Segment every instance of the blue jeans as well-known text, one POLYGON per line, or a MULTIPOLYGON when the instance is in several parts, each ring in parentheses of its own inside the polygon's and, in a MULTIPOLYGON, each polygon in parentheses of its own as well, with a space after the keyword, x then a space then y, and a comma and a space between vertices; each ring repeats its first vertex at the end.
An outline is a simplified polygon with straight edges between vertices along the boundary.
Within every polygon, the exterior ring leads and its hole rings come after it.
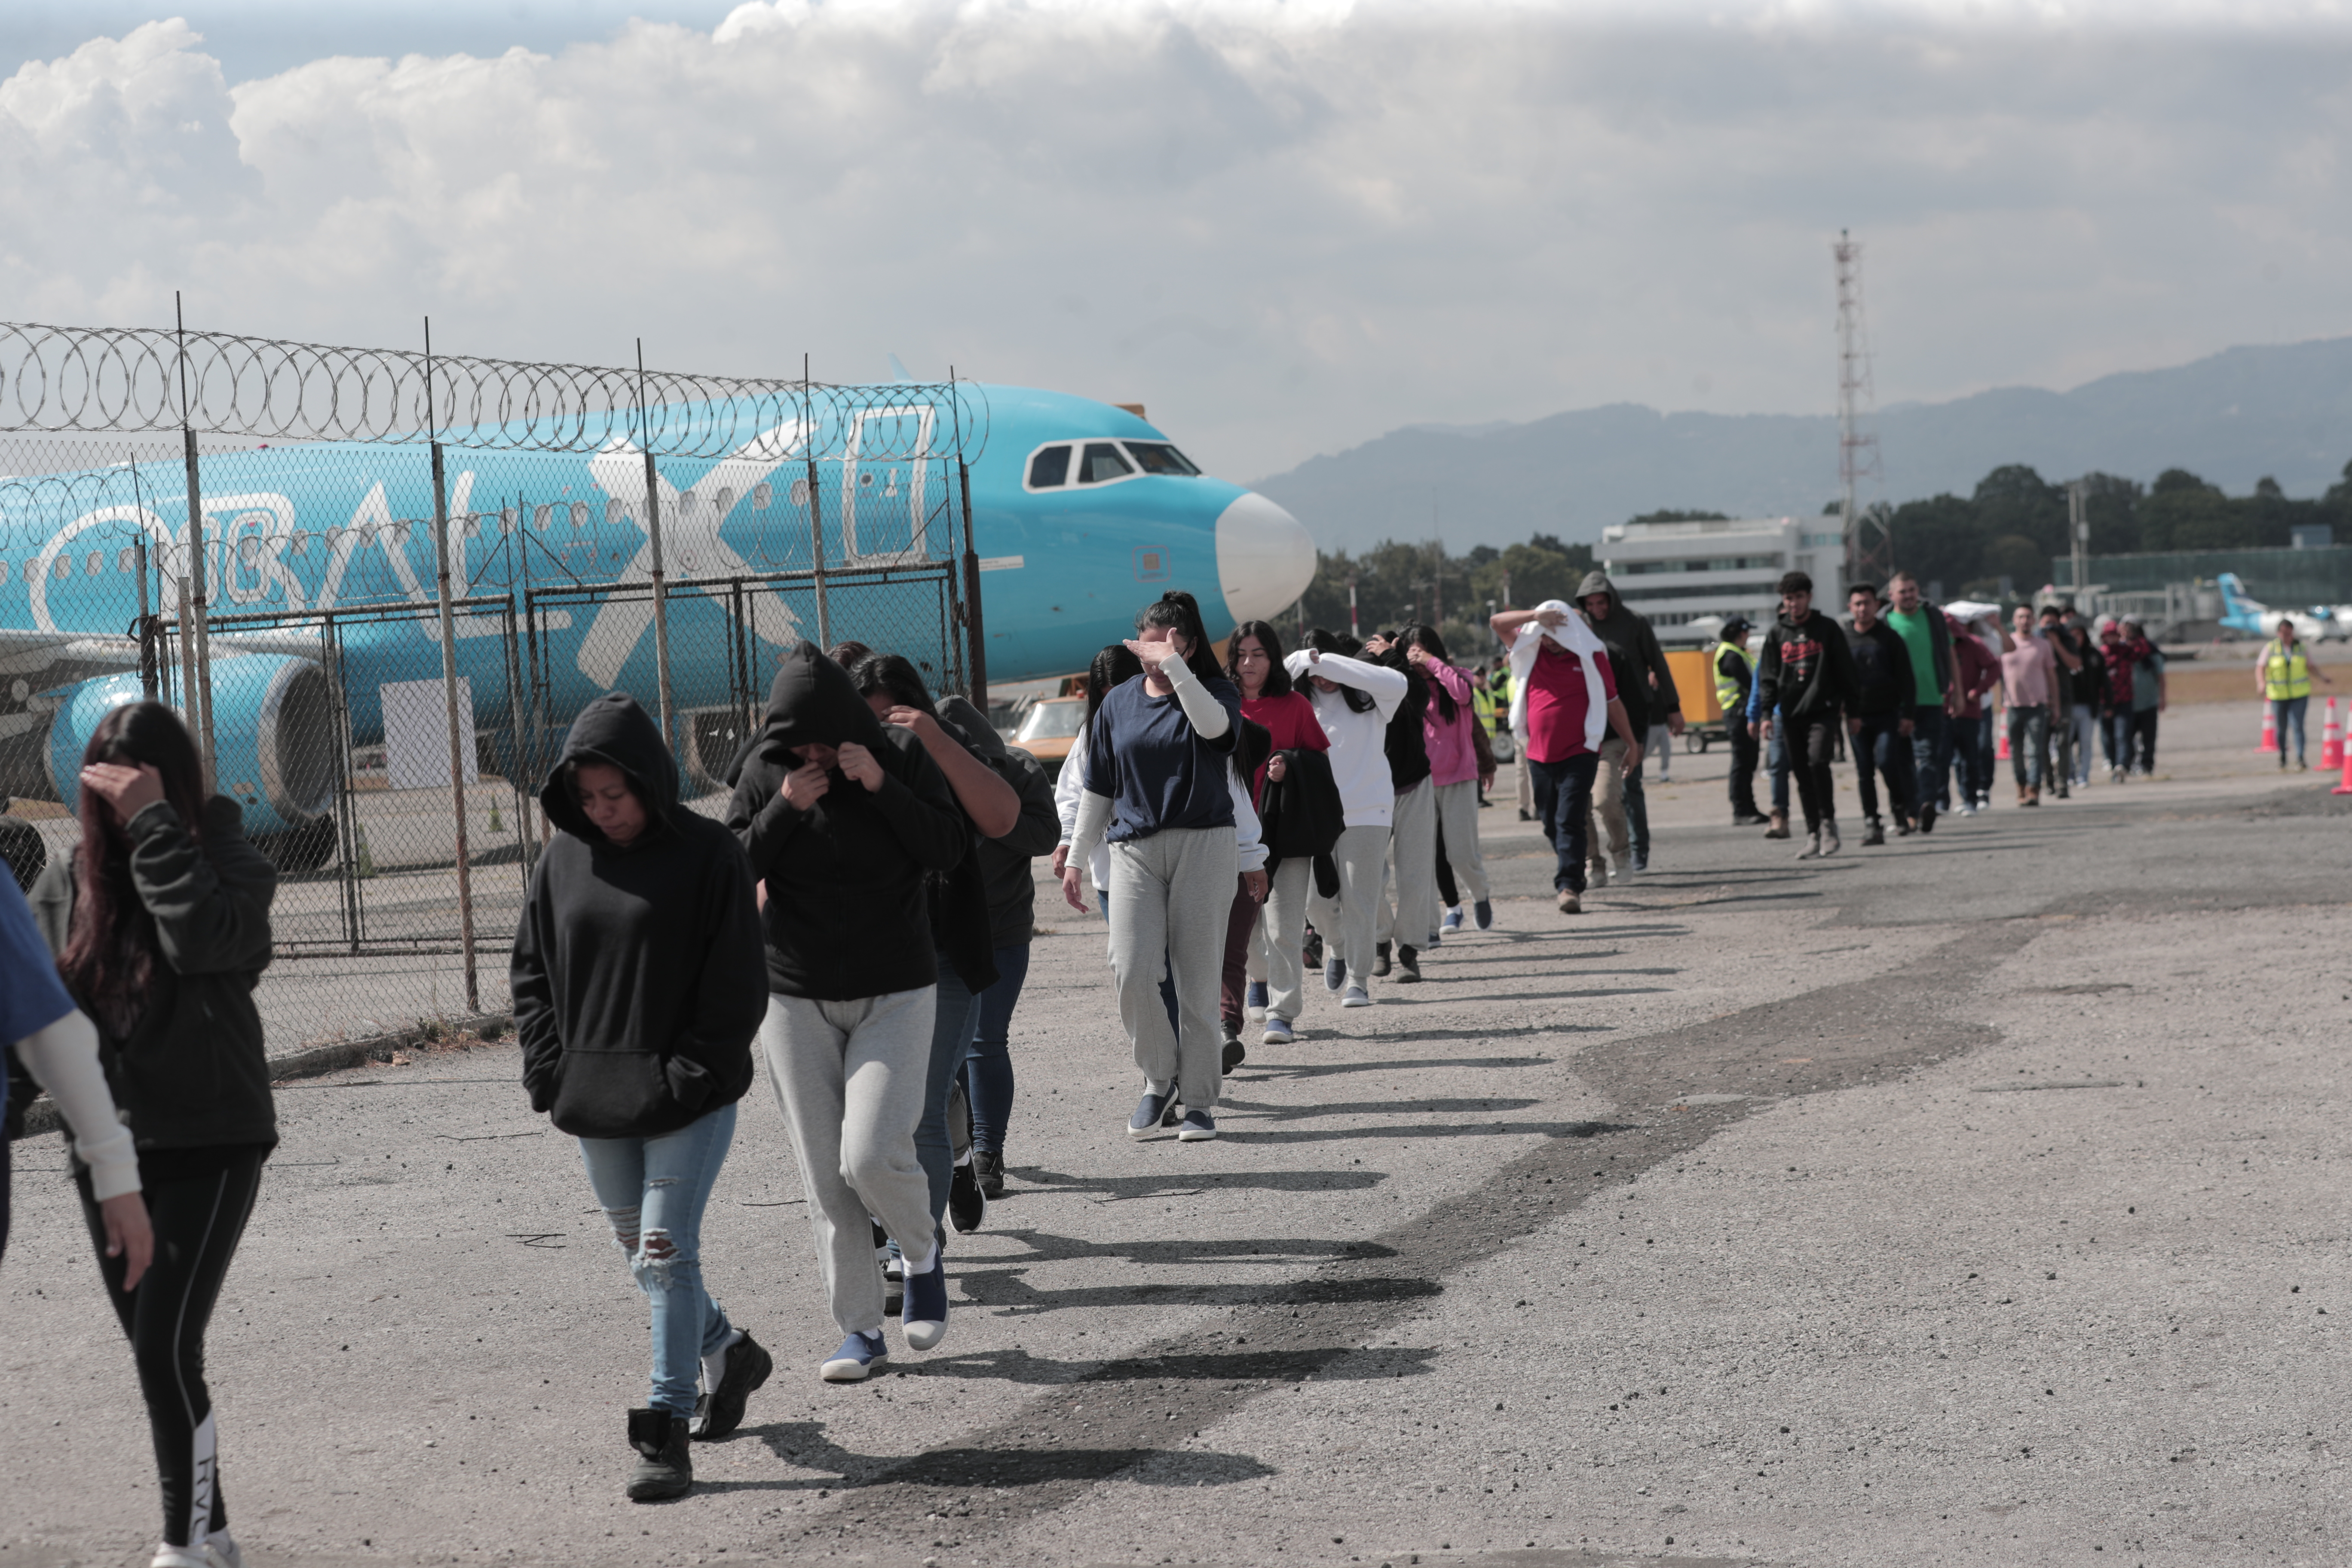
POLYGON ((1949 717, 1940 706, 1923 705, 1916 710, 1911 742, 1914 774, 1914 799, 1918 809, 1949 809, 1947 782, 1952 742, 1949 717))
POLYGON ((1916 798, 1911 741, 1899 733, 1900 716, 1890 714, 1864 718, 1853 746, 1858 771, 1858 791, 1865 817, 1880 816, 1875 777, 1884 777, 1886 785, 1888 811, 1899 818, 1914 811, 1916 798))
POLYGON ((915 1130, 916 1153, 927 1181, 930 1210, 935 1224, 943 1220, 953 1178, 954 1161, 949 1128, 949 1102, 976 1025, 980 998, 968 989, 943 951, 937 963, 937 998, 922 1113, 915 1130))
POLYGON ((2012 706, 2007 710, 2008 735, 2014 778, 2021 787, 2039 787, 2045 783, 2043 765, 2049 731, 2049 709, 2042 705, 2012 706))
POLYGON ((1993 716, 1989 710, 1974 718, 1965 717, 1955 720, 1955 755, 1959 761, 1958 776, 1962 795, 1967 801, 1989 801, 1995 763, 1992 732, 1993 716))
POLYGON ((2110 709, 2103 716, 2106 759, 2111 769, 2129 770, 2132 764, 2132 715, 2129 710, 2110 709))
POLYGON ((2294 758, 2299 765, 2305 761, 2305 719, 2309 700, 2307 696, 2273 700, 2270 704, 2273 716, 2282 768, 2285 765, 2290 723, 2293 731, 2294 758))
POLYGON ((1031 955, 1028 944, 995 949, 994 963, 1000 978, 980 995, 976 1027, 962 1072, 972 1119, 972 1147, 1001 1154, 1015 1093, 1015 1075, 1009 1053, 1009 1026, 1024 984, 1031 955))
POLYGON ((699 1229, 707 1202, 727 1155, 736 1124, 737 1106, 731 1102, 674 1131, 651 1138, 578 1139, 590 1185, 651 1309, 653 1357, 651 1406, 688 1418, 695 1412, 701 1357, 719 1350, 734 1332, 718 1302, 705 1290, 698 1251, 699 1229))
POLYGON ((1595 752, 1587 752, 1555 763, 1528 762, 1537 816, 1556 853, 1555 889, 1582 893, 1586 884, 1586 827, 1588 809, 1601 757, 1595 752))

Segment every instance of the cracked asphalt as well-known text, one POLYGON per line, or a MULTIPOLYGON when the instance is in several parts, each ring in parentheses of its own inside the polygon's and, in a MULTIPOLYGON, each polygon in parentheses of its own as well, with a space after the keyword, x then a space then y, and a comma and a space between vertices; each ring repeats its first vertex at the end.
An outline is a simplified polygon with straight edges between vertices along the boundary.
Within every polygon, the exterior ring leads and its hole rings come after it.
MULTIPOLYGON (((697 1493, 657 1508, 625 1502, 622 1410, 644 1396, 644 1310, 594 1212, 573 1150, 526 1112, 509 1047, 481 1046, 283 1086, 284 1138, 214 1330, 211 1357, 231 1519, 256 1567, 446 1563, 2342 1563, 2352 1522, 2336 1456, 2351 1382, 2333 1336, 2352 1318, 2337 1058, 2352 1028, 2351 802, 2247 766, 2218 715, 2175 779, 1941 825, 1934 837, 1800 866, 1783 845, 1719 826, 1719 784, 1654 784, 1657 869, 1557 917, 1539 841, 1506 809, 1486 814, 1499 927, 1450 940, 1369 1013, 1313 1001, 1297 1047, 1254 1054, 1230 1084, 1215 1144, 1127 1140, 1133 1073, 1114 1033, 1099 927, 1049 914, 1015 1027, 1022 1094, 1007 1153, 1013 1193, 949 1253, 954 1312, 946 1345, 863 1387, 823 1386, 814 1366, 832 1344, 789 1151, 765 1086, 755 1089, 713 1204, 703 1250, 714 1289, 779 1362, 733 1440, 697 1449, 697 1493)), ((1 1568, 142 1563, 156 1524, 144 1421, 48 1136, 17 1144, 17 1226, 0 1280, 1 1568)))

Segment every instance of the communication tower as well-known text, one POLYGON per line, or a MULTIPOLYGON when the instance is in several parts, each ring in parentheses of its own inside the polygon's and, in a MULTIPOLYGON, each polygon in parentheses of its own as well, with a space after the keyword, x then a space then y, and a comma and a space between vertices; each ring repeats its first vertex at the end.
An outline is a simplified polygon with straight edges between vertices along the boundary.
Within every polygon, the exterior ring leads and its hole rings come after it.
POLYGON ((1858 492, 1864 479, 1875 484, 1883 480, 1876 437, 1863 430, 1862 417, 1874 400, 1861 279, 1861 246, 1843 228, 1833 247, 1838 306, 1841 510, 1847 581, 1884 584, 1894 569, 1891 531, 1885 519, 1875 507, 1865 511, 1858 503, 1858 492))

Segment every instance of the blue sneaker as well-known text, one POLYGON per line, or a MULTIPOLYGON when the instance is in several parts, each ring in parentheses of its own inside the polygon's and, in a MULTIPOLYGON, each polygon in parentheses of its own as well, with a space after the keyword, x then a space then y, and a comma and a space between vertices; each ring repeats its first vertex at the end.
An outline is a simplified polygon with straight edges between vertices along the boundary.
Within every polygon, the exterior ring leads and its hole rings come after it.
POLYGON ((1265 1021, 1261 1039, 1263 1046, 1295 1044, 1296 1037, 1289 1021, 1269 1013, 1265 1021))
POLYGON ((1268 1005, 1267 984, 1263 981, 1249 981, 1245 990, 1245 1010, 1262 1015, 1268 1005))
POLYGON ((830 1359, 821 1364, 820 1374, 824 1381, 837 1383, 864 1381, 874 1372, 886 1369, 887 1362, 887 1345, 879 1331, 871 1334, 849 1333, 830 1359))
POLYGON ((1163 1113, 1168 1110, 1173 1098, 1172 1094, 1154 1094, 1148 1091, 1142 1095, 1127 1128, 1129 1137, 1139 1140, 1153 1137, 1160 1125, 1163 1113))
POLYGON ((908 1348, 919 1351, 930 1351, 943 1340, 947 1331, 948 1303, 944 1267, 944 1248, 935 1245, 933 1264, 928 1271, 908 1274, 901 1322, 908 1348))
POLYGON ((1491 929, 1494 923, 1494 917, 1490 900, 1479 900, 1475 902, 1473 912, 1476 928, 1483 931, 1491 929))
POLYGON ((1360 984, 1350 984, 1347 989, 1342 1003, 1343 1007, 1350 1008, 1370 1006, 1373 1003, 1365 987, 1360 984))
POLYGON ((1447 908, 1442 925, 1443 931, 1454 931, 1461 930, 1464 922, 1462 909, 1458 905, 1447 908))
POLYGON ((1217 1131, 1213 1114, 1204 1109, 1190 1108, 1179 1126, 1177 1136, 1180 1142, 1208 1141, 1217 1138, 1217 1131))
POLYGON ((1344 958, 1334 956, 1327 959, 1324 967, 1324 983, 1328 990, 1336 993, 1342 991, 1346 983, 1346 966, 1344 958))

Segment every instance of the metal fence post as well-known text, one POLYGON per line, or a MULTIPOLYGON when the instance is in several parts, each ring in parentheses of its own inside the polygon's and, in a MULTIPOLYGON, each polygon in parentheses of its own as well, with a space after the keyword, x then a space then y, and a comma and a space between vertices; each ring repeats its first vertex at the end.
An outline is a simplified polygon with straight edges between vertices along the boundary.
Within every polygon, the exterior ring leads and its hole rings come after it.
POLYGON ((175 337, 183 418, 182 424, 186 494, 189 574, 183 582, 182 617, 184 628, 193 625, 194 658, 187 695, 194 709, 194 729, 202 757, 204 787, 208 795, 216 789, 208 639, 205 626, 206 584, 199 458, 192 422, 191 400, 187 384, 184 314, 175 290, 175 337))
POLYGON ((824 565, 825 554, 823 538, 820 488, 816 455, 817 447, 816 428, 806 360, 804 355, 803 395, 803 406, 808 430, 806 467, 813 552, 813 579, 817 613, 820 647, 828 649, 834 645, 830 634, 824 565))
POLYGON ((195 641, 186 610, 191 601, 191 588, 188 576, 183 573, 175 579, 182 612, 178 623, 182 681, 182 713, 194 730, 198 726, 194 722, 199 703, 195 641))
POLYGON ((450 780, 456 830, 456 864, 467 1012, 480 1012, 474 940, 475 925, 471 890, 464 766, 457 699, 447 510, 443 446, 436 440, 430 444, 435 517, 435 542, 443 683, 446 707, 450 780))
POLYGON ((968 464, 960 457, 958 461, 964 537, 963 568, 969 642, 969 700, 984 714, 988 706, 983 620, 982 604, 980 560, 977 554, 971 511, 968 464))
POLYGON ((655 637, 659 721, 665 742, 677 755, 679 742, 673 729, 673 698, 657 472, 652 445, 652 434, 645 399, 642 339, 637 342, 639 423, 645 477, 645 491, 655 637))

